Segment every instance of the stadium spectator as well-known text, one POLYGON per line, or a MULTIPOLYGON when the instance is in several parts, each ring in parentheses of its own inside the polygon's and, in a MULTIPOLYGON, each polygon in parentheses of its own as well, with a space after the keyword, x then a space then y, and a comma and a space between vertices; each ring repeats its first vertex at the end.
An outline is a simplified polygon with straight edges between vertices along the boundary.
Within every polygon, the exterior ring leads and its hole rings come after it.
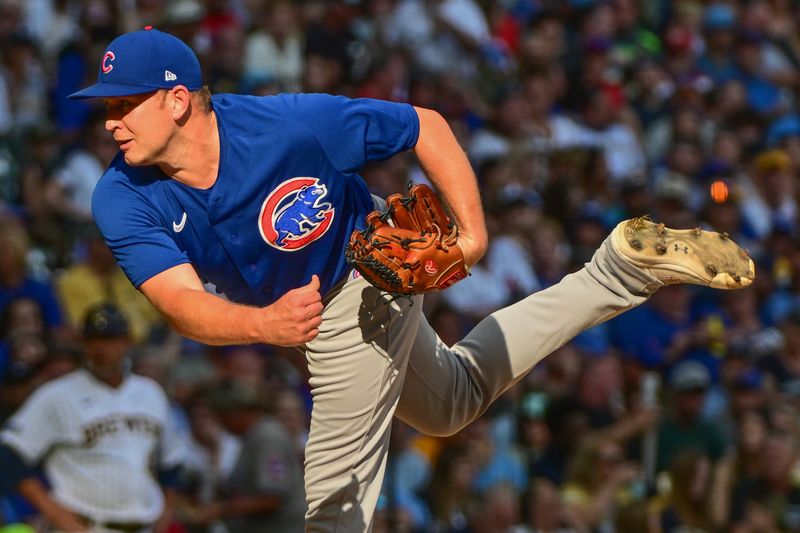
MULTIPOLYGON (((661 412, 660 471, 670 471, 666 459, 694 440, 704 456, 683 462, 683 500, 668 513, 699 528, 738 532, 798 530, 792 462, 800 439, 796 421, 800 406, 800 318, 800 238, 796 179, 800 168, 800 10, 789 0, 636 1, 552 0, 311 0, 39 1, 1 0, 0 5, 0 251, 0 411, 4 419, 76 364, 74 336, 86 307, 110 296, 129 318, 140 369, 162 375, 174 412, 185 412, 182 429, 194 456, 175 520, 193 532, 221 533, 225 519, 199 524, 192 512, 217 500, 238 455, 238 438, 225 430, 198 391, 223 379, 244 380, 276 396, 296 459, 302 453, 311 396, 305 362, 291 350, 211 348, 166 333, 140 305, 141 295, 116 289, 114 268, 91 242, 90 194, 101 168, 117 149, 96 118, 103 110, 65 97, 94 79, 103 49, 113 36, 150 24, 175 34, 195 48, 213 90, 266 95, 285 90, 386 98, 435 109, 447 120, 476 165, 492 238, 487 256, 462 289, 425 299, 425 315, 448 345, 492 308, 549 286, 582 265, 588 253, 618 220, 646 214, 675 226, 702 226, 725 232, 751 252, 759 275, 754 286, 731 299, 679 286, 662 290, 646 305, 587 332, 549 356, 502 399, 502 408, 486 413, 480 445, 514 442, 522 480, 509 486, 480 485, 494 497, 481 499, 474 483, 485 464, 450 441, 410 434, 400 454, 429 462, 433 475, 416 483, 410 512, 379 506, 373 529, 422 531, 483 529, 490 510, 513 518, 515 497, 520 499, 525 531, 586 531, 562 498, 570 466, 581 454, 581 440, 595 425, 624 440, 626 456, 638 451, 637 435, 661 412), (730 457, 736 458, 729 489, 730 516, 699 516, 690 485, 716 487, 714 471, 730 457), (662 378, 657 407, 647 416, 636 407, 645 370, 662 378), (707 373, 696 369, 679 380, 684 364, 700 362, 707 373)), ((669 494, 651 486, 652 499, 621 500, 602 517, 608 531, 657 531, 669 494)), ((396 157, 361 170, 373 193, 385 197, 422 177, 411 157, 396 157)), ((2 498, 0 520, 45 529, 35 510, 16 493, 2 498)))

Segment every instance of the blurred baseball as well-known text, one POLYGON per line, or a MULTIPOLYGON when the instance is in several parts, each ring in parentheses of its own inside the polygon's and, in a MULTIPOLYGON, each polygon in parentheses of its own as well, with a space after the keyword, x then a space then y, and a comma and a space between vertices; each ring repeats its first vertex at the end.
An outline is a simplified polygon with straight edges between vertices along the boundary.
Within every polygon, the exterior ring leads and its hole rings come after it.
POLYGON ((728 199, 729 191, 728 187, 725 182, 721 180, 717 180, 712 183, 710 187, 710 195, 714 202, 721 203, 728 199))

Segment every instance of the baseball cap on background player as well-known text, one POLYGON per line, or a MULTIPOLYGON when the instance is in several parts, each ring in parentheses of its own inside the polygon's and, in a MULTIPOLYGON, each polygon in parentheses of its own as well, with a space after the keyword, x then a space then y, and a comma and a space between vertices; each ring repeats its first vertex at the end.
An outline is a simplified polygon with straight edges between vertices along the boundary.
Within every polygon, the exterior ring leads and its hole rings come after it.
POLYGON ((83 337, 89 339, 127 337, 129 334, 129 328, 127 320, 122 313, 115 305, 108 303, 101 303, 90 308, 86 313, 83 330, 83 337))
POLYGON ((160 89, 170 89, 181 84, 191 91, 198 90, 203 86, 201 69, 198 58, 189 46, 178 38, 148 26, 144 29, 120 35, 109 44, 101 60, 96 83, 70 95, 70 99, 83 99, 101 97, 127 96, 147 93, 160 89))

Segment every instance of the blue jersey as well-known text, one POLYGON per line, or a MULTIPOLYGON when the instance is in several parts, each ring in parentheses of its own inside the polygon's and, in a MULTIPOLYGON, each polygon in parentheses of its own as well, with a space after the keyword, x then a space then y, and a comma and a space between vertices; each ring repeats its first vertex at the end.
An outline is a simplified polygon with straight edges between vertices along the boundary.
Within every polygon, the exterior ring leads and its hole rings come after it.
POLYGON ((130 167, 119 153, 95 188, 92 210, 97 224, 126 275, 136 287, 153 276, 178 264, 191 263, 203 281, 212 283, 233 302, 266 306, 291 289, 307 284, 314 273, 320 275, 322 295, 328 292, 349 270, 342 251, 353 229, 363 229, 365 215, 373 209, 372 198, 358 171, 367 160, 382 160, 416 145, 420 126, 414 108, 407 104, 325 95, 296 94, 262 97, 216 94, 212 99, 220 136, 219 172, 215 184, 207 190, 194 189, 168 177, 156 166, 130 167))

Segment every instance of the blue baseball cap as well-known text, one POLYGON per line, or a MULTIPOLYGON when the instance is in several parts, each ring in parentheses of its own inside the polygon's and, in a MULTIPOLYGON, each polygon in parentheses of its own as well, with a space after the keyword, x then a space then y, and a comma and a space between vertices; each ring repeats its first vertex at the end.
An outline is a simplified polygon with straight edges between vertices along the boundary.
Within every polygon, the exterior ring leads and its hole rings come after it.
POLYGON ((173 35, 146 26, 144 29, 121 35, 109 44, 103 56, 98 72, 97 83, 70 95, 69 99, 83 99, 99 97, 110 97, 142 94, 161 89, 170 89, 181 84, 191 91, 200 89, 203 85, 200 64, 192 49, 185 43, 173 35))
POLYGON ((714 3, 708 6, 705 11, 703 23, 706 28, 711 30, 730 29, 736 25, 737 19, 736 12, 728 4, 714 3))
POLYGON ((792 114, 781 117, 774 121, 769 127, 767 135, 767 146, 774 146, 782 141, 787 137, 800 136, 800 116, 792 114))

